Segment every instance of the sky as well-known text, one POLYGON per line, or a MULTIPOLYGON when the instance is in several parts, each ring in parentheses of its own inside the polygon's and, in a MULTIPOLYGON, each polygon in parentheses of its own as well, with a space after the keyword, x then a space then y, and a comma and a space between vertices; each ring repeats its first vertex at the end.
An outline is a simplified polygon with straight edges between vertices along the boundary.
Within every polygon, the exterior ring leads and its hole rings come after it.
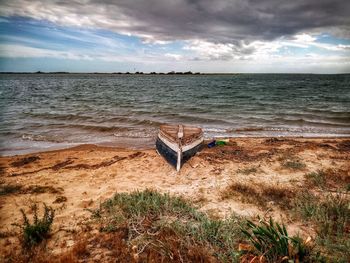
POLYGON ((152 72, 187 71, 209 73, 350 73, 350 0, 344 0, 197 0, 26 0, 0 0, 0 72, 66 71, 73 72, 152 72))

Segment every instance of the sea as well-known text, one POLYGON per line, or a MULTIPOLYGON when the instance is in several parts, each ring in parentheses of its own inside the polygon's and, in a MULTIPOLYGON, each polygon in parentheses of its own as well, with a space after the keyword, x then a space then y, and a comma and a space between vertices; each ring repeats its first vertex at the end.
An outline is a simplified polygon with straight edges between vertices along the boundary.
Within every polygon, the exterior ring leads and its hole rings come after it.
POLYGON ((350 136, 350 74, 332 75, 302 74, 263 74, 161 75, 107 74, 0 74, 0 154, 4 156, 36 152, 70 147, 82 144, 91 144, 138 149, 153 148, 159 125, 166 123, 198 126, 203 127, 205 138, 210 139, 221 137, 279 137, 283 136, 312 137, 342 137, 350 136))

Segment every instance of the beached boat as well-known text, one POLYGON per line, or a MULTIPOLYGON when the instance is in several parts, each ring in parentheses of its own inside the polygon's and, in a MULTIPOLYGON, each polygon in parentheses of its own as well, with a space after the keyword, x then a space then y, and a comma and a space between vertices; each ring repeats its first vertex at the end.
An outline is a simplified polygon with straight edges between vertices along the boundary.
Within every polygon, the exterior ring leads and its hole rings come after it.
POLYGON ((159 154, 163 156, 167 161, 179 171, 183 164, 188 160, 201 148, 203 141, 203 133, 201 128, 179 125, 161 125, 157 138, 156 143, 156 148, 159 154))

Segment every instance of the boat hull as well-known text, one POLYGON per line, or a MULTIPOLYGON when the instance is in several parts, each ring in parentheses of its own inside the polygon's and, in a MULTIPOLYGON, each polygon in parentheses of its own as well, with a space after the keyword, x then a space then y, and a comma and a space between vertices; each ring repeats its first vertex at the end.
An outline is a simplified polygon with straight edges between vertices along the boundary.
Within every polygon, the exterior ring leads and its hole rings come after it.
POLYGON ((172 144, 164 138, 159 137, 158 135, 156 142, 156 148, 159 154, 163 156, 167 162, 171 165, 176 169, 179 170, 186 161, 187 161, 193 156, 202 148, 203 144, 203 139, 201 139, 195 142, 191 145, 186 147, 184 147, 185 151, 180 151, 180 147, 174 147, 174 144, 172 144))

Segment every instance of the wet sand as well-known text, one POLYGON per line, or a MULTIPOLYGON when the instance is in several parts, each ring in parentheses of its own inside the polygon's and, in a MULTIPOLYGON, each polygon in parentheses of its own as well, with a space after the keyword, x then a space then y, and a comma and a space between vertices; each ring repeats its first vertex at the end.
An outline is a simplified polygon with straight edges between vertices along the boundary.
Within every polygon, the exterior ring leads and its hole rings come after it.
MULTIPOLYGON (((279 220, 288 220, 288 215, 271 201, 263 208, 238 198, 223 198, 223 194, 232 182, 249 184, 259 187, 269 185, 282 186, 292 191, 305 187, 305 174, 322 169, 334 169, 341 171, 346 180, 350 178, 350 138, 231 138, 228 145, 211 148, 205 148, 184 165, 178 174, 154 149, 141 151, 88 145, 84 145, 68 149, 9 157, 0 157, 0 178, 1 186, 14 185, 21 187, 17 192, 0 195, 0 234, 19 230, 10 224, 22 221, 20 209, 30 212, 30 204, 44 202, 56 209, 56 215, 49 246, 57 252, 74 244, 73 233, 78 233, 92 215, 87 209, 97 208, 101 202, 111 197, 117 192, 127 192, 149 188, 175 195, 181 195, 193 202, 203 211, 214 217, 223 218, 233 213, 244 216, 251 217, 258 215, 270 215, 279 220), (289 160, 297 160, 306 166, 295 169, 283 164, 289 160)), ((0 239, 0 247, 6 250, 10 250, 18 245, 18 238, 10 235, 3 235, 0 239)), ((291 232, 312 232, 309 226, 298 223, 290 224, 291 232)))

